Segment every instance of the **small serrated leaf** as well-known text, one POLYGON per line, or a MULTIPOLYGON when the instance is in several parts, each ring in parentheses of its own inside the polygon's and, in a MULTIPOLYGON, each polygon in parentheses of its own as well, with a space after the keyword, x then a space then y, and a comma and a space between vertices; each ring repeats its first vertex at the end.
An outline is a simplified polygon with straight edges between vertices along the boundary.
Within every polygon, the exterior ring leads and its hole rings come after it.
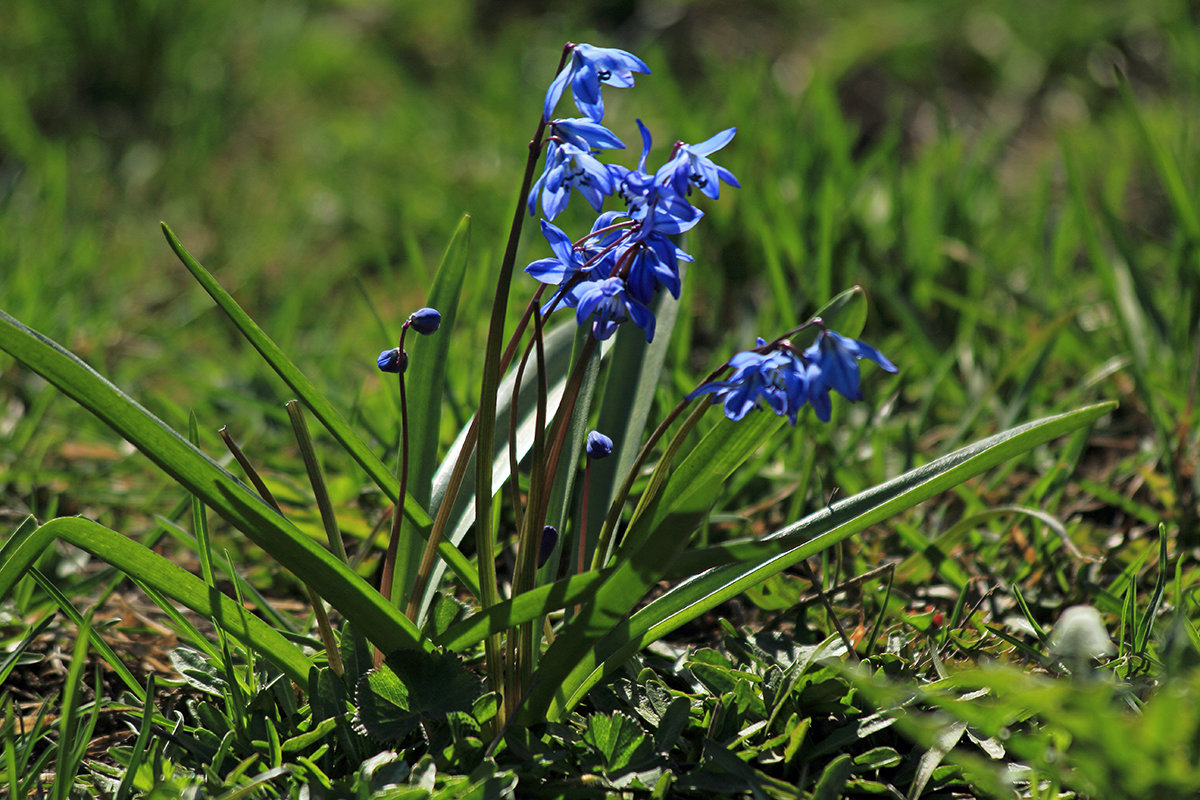
POLYGON ((410 711, 408 690, 392 670, 385 665, 370 671, 360 680, 357 690, 358 709, 355 718, 355 729, 379 743, 399 742, 416 727, 420 719, 419 715, 410 711))
POLYGON ((370 671, 359 681, 357 689, 358 712, 355 723, 364 734, 379 742, 395 742, 408 735, 422 719, 442 720, 451 711, 471 712, 480 693, 481 685, 479 678, 468 670, 457 656, 447 653, 429 653, 413 650, 395 651, 388 656, 383 665, 370 671))
POLYGON ((604 773, 621 772, 628 766, 645 740, 645 733, 635 719, 622 712, 615 712, 611 716, 597 713, 589 716, 582 737, 602 758, 604 773))

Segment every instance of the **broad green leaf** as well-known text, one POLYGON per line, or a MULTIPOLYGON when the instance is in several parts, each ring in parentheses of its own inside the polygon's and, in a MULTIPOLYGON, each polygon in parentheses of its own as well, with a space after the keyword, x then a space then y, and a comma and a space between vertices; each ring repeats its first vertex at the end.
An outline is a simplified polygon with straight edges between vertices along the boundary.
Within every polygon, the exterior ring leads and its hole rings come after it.
POLYGON ((447 653, 404 651, 391 654, 381 666, 368 672, 359 682, 357 689, 358 712, 356 723, 363 732, 378 742, 397 742, 423 720, 442 720, 451 712, 470 712, 482 692, 479 677, 468 670, 458 656, 447 653))
MULTIPOLYGON (((262 357, 309 408, 327 430, 363 469, 388 497, 396 501, 399 491, 398 480, 360 438, 315 386, 286 356, 283 352, 259 327, 205 268, 191 256, 165 222, 161 227, 168 242, 180 260, 262 357)), ((473 568, 457 549, 444 542, 438 551, 468 588, 477 587, 478 579, 473 568)), ((427 536, 432 522, 426 509, 409 493, 404 500, 404 511, 410 522, 427 536)))
POLYGON ((159 467, 261 547, 302 582, 316 590, 345 617, 358 625, 377 646, 386 651, 427 646, 415 626, 351 569, 314 542, 209 457, 71 353, 0 311, 0 347, 39 374, 131 442, 159 467))
POLYGON ((720 493, 720 487, 728 477, 783 420, 773 415, 760 413, 737 424, 723 419, 672 472, 660 494, 632 525, 603 584, 544 655, 536 683, 522 711, 530 719, 539 718, 559 694, 560 681, 596 640, 614 628, 669 568, 720 493))
POLYGON ((441 313, 441 327, 433 336, 421 337, 415 348, 407 372, 407 397, 412 439, 410 446, 410 491, 429 509, 433 478, 437 465, 437 453, 445 386, 445 376, 455 329, 458 306, 467 266, 470 243, 470 216, 464 216, 455 231, 443 256, 428 297, 429 304, 441 313))
POLYGON ((832 760, 823 771, 814 789, 812 796, 813 800, 837 800, 843 796, 843 790, 847 781, 853 773, 853 766, 850 755, 843 753, 832 760))
POLYGON ((181 603, 203 617, 213 619, 226 632, 269 659, 293 680, 304 685, 313 664, 301 651, 278 632, 248 612, 234 601, 180 567, 133 540, 92 521, 81 518, 60 518, 32 530, 23 529, 8 540, 0 551, 0 597, 5 597, 20 578, 55 540, 61 540, 87 551, 141 582, 181 603))
POLYGON ((647 645, 770 576, 863 530, 1040 444, 1091 423, 1114 408, 1116 403, 1101 403, 1022 425, 968 446, 824 509, 759 541, 728 544, 682 554, 669 574, 677 576, 694 575, 637 611, 625 623, 581 653, 568 674, 554 676, 553 697, 544 710, 544 719, 556 719, 573 707, 602 676, 647 645))

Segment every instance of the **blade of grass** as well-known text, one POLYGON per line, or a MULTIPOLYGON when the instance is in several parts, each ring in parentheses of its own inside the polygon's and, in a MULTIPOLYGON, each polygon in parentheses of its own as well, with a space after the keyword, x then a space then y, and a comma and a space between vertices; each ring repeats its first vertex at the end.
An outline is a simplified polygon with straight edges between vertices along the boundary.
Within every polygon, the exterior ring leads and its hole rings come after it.
POLYGON ((52 542, 60 539, 89 552, 205 617, 214 619, 225 631, 267 657, 292 679, 305 686, 312 661, 274 629, 248 613, 235 602, 177 565, 130 539, 97 523, 81 518, 61 518, 44 524, 24 536, 10 538, 0 550, 0 597, 4 596, 52 542))

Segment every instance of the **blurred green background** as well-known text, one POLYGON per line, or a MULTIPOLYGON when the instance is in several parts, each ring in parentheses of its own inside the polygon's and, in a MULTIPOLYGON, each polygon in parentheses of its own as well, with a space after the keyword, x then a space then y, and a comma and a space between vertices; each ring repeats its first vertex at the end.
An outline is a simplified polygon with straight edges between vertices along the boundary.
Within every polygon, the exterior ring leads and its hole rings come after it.
MULTIPOLYGON (((802 320, 825 299, 854 282, 867 286, 874 310, 865 335, 904 368, 897 379, 871 376, 901 462, 1025 418, 1100 397, 1122 399, 1123 434, 1158 436, 1156 454, 1130 465, 1173 476, 1173 489, 1152 504, 1174 508, 1188 482, 1168 460, 1191 444, 1175 434, 1186 410, 1196 322, 1197 242, 1193 196, 1200 50, 1195 6, 1184 2, 644 2, 231 2, 8 0, 0 30, 0 307, 71 348, 176 426, 195 408, 206 432, 227 423, 244 438, 284 442, 283 391, 174 260, 157 226, 163 219, 296 362, 384 443, 395 440, 394 423, 372 361, 423 297, 444 246, 463 212, 472 214, 471 276, 456 347, 477 353, 524 154, 564 40, 632 49, 654 68, 632 91, 609 91, 607 123, 637 152, 636 116, 655 132, 658 164, 674 139, 697 141, 733 124, 740 132, 721 157, 744 187, 724 194, 685 245, 698 259, 689 276, 663 397, 673 399, 733 350, 802 320)), ((0 355, 7 507, 45 511, 47 482, 68 512, 88 506, 59 495, 88 470, 62 443, 113 438, 0 355)), ((460 420, 474 392, 475 359, 462 356, 453 403, 460 420)), ((579 198, 559 221, 571 232, 591 222, 579 198)), ((526 228, 521 264, 543 255, 533 225, 526 228)), ((901 467, 876 460, 865 482, 901 467)), ((514 306, 532 289, 518 278, 514 306)))

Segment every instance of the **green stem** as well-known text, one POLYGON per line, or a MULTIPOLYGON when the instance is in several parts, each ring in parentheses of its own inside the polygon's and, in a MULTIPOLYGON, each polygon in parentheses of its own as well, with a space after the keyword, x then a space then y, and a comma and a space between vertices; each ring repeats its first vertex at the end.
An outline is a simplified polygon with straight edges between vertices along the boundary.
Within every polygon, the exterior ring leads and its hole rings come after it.
MULTIPOLYGON (((493 441, 495 432, 496 396, 500 373, 500 358, 509 293, 528 196, 539 157, 547 121, 540 117, 535 134, 529 143, 527 161, 504 255, 499 272, 489 327, 481 384, 477 440, 487 446, 493 441)), ((477 561, 480 577, 480 600, 485 610, 499 601, 495 565, 495 540, 491 522, 492 488, 491 461, 481 449, 476 461, 476 517, 477 561)), ((491 636, 484 642, 489 685, 492 690, 500 692, 504 685, 502 673, 500 636, 491 636)), ((556 73, 562 68, 569 51, 565 47, 556 73)))
MULTIPOLYGON (((532 469, 529 497, 519 544, 513 595, 516 596, 533 588, 537 571, 536 563, 544 521, 544 513, 537 515, 536 511, 545 507, 543 498, 549 495, 549 482, 552 471, 540 467, 544 464, 547 405, 546 369, 541 311, 535 309, 533 314, 534 328, 533 343, 537 361, 537 386, 534 437, 532 448, 532 469)), ((532 678, 534 664, 536 660, 534 627, 531 621, 521 624, 518 629, 514 675, 506 700, 510 705, 510 712, 515 711, 517 700, 522 697, 532 678)))
MULTIPOLYGON (((608 560, 610 545, 623 507, 641 468, 658 442, 686 407, 690 401, 684 400, 677 405, 651 434, 643 445, 611 504, 600 533, 592 561, 592 569, 598 569, 608 560)), ((678 434, 677 438, 690 432, 707 406, 701 406, 694 414, 695 419, 690 418, 678 434)))
MULTIPOLYGON (((407 320, 402 328, 398 346, 400 367, 398 374, 401 422, 401 459, 399 479, 399 497, 406 497, 409 457, 409 439, 405 381, 406 364, 404 342, 409 325, 407 320)), ((394 572, 403 523, 402 505, 397 503, 393 515, 388 547, 385 556, 382 573, 380 591, 385 600, 391 601, 393 594, 394 572)), ((382 656, 377 649, 376 654, 377 666, 382 660, 382 656)), ((409 615, 409 619, 415 622, 415 617, 409 615)))

